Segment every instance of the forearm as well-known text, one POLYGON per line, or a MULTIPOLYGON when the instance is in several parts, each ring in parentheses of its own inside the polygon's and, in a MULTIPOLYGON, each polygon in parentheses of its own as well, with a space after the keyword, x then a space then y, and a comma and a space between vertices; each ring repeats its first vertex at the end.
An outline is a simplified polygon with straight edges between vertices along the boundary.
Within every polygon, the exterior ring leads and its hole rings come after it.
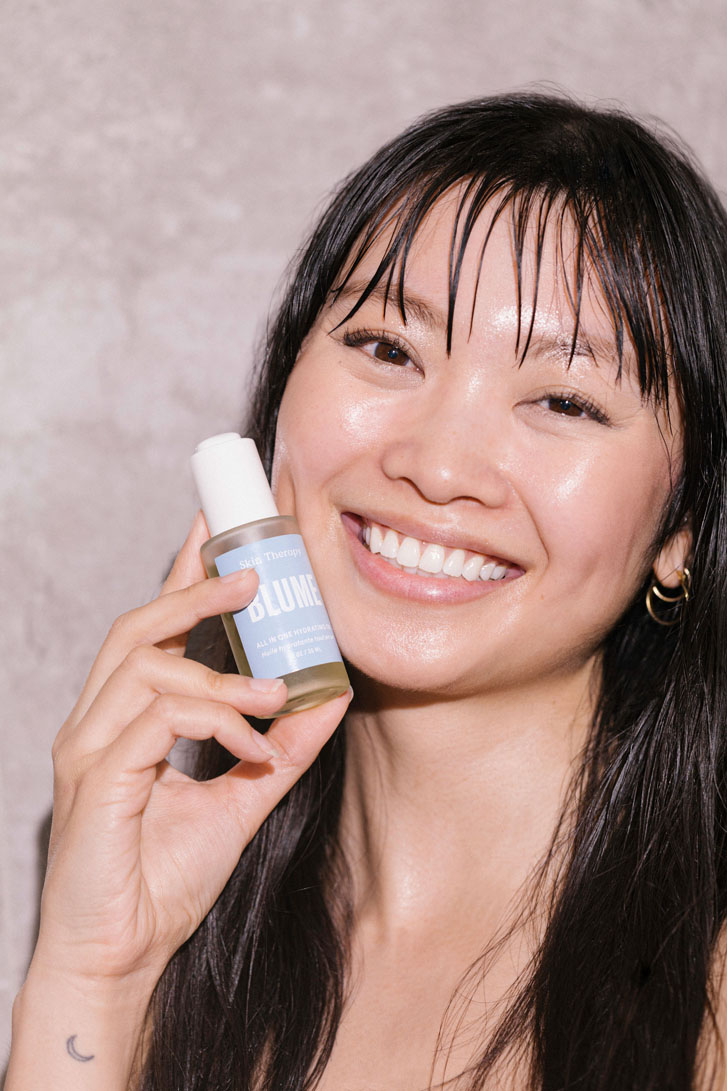
POLYGON ((15 1003, 13 1011, 13 1038, 5 1091, 114 1091, 129 1091, 138 1067, 142 1049, 142 1037, 149 997, 145 990, 120 986, 77 984, 47 973, 37 973, 32 970, 15 1003))

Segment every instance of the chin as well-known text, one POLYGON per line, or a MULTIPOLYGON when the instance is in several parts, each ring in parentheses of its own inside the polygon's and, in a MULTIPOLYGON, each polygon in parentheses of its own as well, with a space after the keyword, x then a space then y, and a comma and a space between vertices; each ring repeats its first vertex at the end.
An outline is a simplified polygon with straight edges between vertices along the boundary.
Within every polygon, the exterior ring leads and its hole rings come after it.
MULTIPOLYGON (((376 650, 361 653, 360 649, 341 649, 345 659, 353 674, 358 676, 365 684, 366 688, 380 687, 384 690, 419 695, 433 699, 450 699, 470 696, 483 691, 487 681, 482 668, 468 676, 461 671, 461 660, 458 668, 452 660, 451 652, 446 661, 424 655, 413 657, 411 647, 403 654, 397 655, 395 650, 380 645, 376 650)), ((355 680, 353 684, 354 691, 358 692, 355 680)))

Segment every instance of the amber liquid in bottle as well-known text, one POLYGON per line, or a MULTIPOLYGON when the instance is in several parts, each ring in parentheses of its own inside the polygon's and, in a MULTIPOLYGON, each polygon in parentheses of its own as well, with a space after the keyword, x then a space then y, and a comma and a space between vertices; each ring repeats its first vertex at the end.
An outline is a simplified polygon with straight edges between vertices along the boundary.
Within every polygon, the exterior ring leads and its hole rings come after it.
MULTIPOLYGON (((339 659, 279 675, 288 687, 288 699, 282 708, 274 713, 275 717, 318 705, 345 692, 350 684, 343 662, 339 659)), ((224 531, 209 539, 201 548, 201 557, 208 576, 218 576, 217 558, 239 547, 271 540, 280 537, 301 534, 296 522, 291 516, 277 516, 259 520, 224 531)), ((228 613, 221 616, 239 672, 250 677, 253 673, 234 616, 228 613)))

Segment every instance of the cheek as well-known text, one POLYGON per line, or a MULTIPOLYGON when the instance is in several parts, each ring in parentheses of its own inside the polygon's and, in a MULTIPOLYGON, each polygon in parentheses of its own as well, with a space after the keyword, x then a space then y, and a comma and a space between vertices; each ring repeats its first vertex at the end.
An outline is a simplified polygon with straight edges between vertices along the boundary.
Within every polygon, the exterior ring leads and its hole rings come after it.
POLYGON ((370 455, 373 443, 379 434, 385 435, 390 431, 385 411, 369 392, 347 377, 337 374, 334 386, 329 379, 330 371, 302 358, 291 375, 282 400, 278 418, 272 479, 273 489, 281 504, 288 502, 302 491, 308 491, 329 481, 363 456, 370 455))
POLYGON ((332 453, 327 438, 335 438, 336 433, 331 431, 330 403, 321 390, 320 383, 312 382, 302 360, 297 363, 288 381, 281 403, 278 416, 272 474, 272 486, 280 507, 292 513, 297 481, 308 480, 312 476, 325 477, 326 463, 332 453))
POLYGON ((546 548, 552 557, 556 551, 565 559, 570 580, 603 582, 606 586, 622 588, 624 600, 628 601, 641 582, 652 561, 651 551, 670 489, 668 465, 662 457, 644 462, 642 450, 639 457, 620 459, 613 465, 602 460, 580 464, 561 477, 551 493, 553 503, 542 508, 541 527, 546 548))

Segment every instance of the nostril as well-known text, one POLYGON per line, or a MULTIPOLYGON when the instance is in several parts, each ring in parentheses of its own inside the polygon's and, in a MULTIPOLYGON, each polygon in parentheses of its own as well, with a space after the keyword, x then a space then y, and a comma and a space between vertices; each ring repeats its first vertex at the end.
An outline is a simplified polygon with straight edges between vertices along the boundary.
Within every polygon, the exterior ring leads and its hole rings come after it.
POLYGON ((457 500, 468 500, 491 508, 503 506, 508 500, 509 486, 507 477, 496 459, 484 456, 471 447, 466 452, 458 441, 452 441, 451 445, 442 444, 428 448, 423 444, 418 447, 401 443, 388 452, 382 469, 390 480, 405 483, 421 498, 430 504, 441 506, 457 500))

